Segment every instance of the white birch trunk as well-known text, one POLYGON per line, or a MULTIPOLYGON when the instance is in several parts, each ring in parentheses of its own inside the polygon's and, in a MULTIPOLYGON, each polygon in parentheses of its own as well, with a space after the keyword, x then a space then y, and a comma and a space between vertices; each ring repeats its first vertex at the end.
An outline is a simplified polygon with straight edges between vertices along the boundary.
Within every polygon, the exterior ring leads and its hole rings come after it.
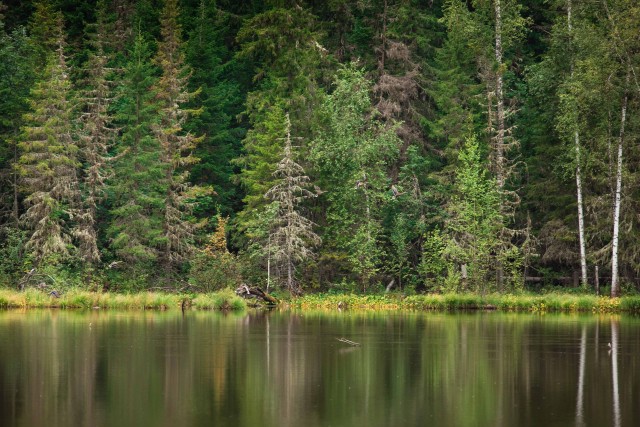
POLYGON ((625 128, 628 96, 626 92, 630 77, 628 70, 624 87, 625 93, 623 100, 621 111, 621 119, 620 132, 618 142, 617 158, 616 181, 613 224, 612 249, 612 265, 611 296, 615 297, 619 296, 620 292, 618 265, 619 229, 621 201, 622 176, 624 132, 625 128))
MULTIPOLYGON (((576 125, 576 129, 574 133, 574 137, 576 161, 576 186, 577 198, 578 222, 580 258, 581 272, 581 284, 585 289, 588 285, 588 278, 586 256, 585 227, 584 224, 583 198, 581 172, 580 164, 581 158, 579 132, 576 125)), ((572 29, 572 4, 571 0, 567 0, 567 22, 569 35, 571 35, 572 29)), ((573 80, 573 61, 572 59, 571 70, 571 77, 573 80)))
POLYGON ((577 130, 574 133, 576 157, 576 184, 577 198, 578 220, 580 254, 581 276, 581 284, 585 289, 588 285, 587 267, 586 256, 585 229, 584 220, 582 186, 580 162, 580 149, 579 134, 577 130))

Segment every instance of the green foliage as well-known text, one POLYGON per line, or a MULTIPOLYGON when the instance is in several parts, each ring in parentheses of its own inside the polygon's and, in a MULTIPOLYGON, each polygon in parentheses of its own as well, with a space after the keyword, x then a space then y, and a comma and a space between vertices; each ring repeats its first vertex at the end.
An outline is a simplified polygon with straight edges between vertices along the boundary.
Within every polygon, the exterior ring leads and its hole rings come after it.
POLYGON ((369 95, 369 85, 362 71, 351 65, 340 70, 336 78, 334 91, 326 97, 322 105, 318 136, 312 145, 311 157, 320 188, 326 189, 326 224, 324 240, 329 247, 345 252, 364 288, 377 272, 382 255, 380 242, 382 230, 381 221, 384 206, 389 200, 389 181, 386 174, 387 165, 396 157, 399 143, 394 130, 375 120, 369 95))
MULTIPOLYGON (((393 280, 404 293, 427 290, 521 291, 524 276, 569 277, 578 264, 575 167, 582 170, 589 271, 596 263, 608 278, 613 224, 611 201, 615 186, 616 144, 620 136, 622 99, 628 98, 623 154, 620 268, 627 291, 634 292, 640 264, 638 147, 637 32, 640 7, 632 1, 571 2, 571 30, 568 26, 567 2, 501 0, 501 47, 496 50, 496 1, 484 0, 251 1, 177 0, 106 1, 26 0, 0 10, 0 275, 15 285, 32 263, 54 279, 74 282, 85 270, 92 286, 134 291, 156 286, 159 277, 188 278, 194 286, 216 290, 241 279, 264 286, 268 262, 278 251, 268 240, 285 205, 263 196, 282 182, 273 173, 282 157, 285 111, 289 113, 297 163, 320 188, 319 197, 302 201, 300 207, 324 242, 317 259, 298 261, 296 277, 306 289, 382 290, 393 280), (193 226, 219 213, 229 217, 230 253, 208 254, 205 232, 193 226), (112 79, 117 93, 97 96, 98 87, 107 86, 112 79), (498 96, 503 100, 504 125, 498 121, 498 96), (111 128, 113 138, 102 138, 96 130, 111 128), (194 186, 213 186, 214 191, 189 191, 194 186), (475 147, 466 139, 476 134, 475 147), (575 152, 576 134, 582 151, 575 152), (101 78, 86 79, 95 71, 101 78)), ((588 299, 569 302, 553 295, 544 301, 515 302, 515 309, 588 309, 588 299)), ((282 274, 282 262, 273 262, 271 278, 282 274)), ((89 301, 80 297, 69 304, 85 306, 89 301)))
MULTIPOLYGON (((26 196, 25 200, 26 210, 21 217, 21 223, 29 236, 25 248, 36 265, 45 259, 51 257, 64 259, 72 256, 75 249, 72 238, 73 230, 72 217, 77 212, 79 199, 77 174, 78 162, 78 147, 72 137, 71 122, 72 118, 71 85, 64 49, 64 37, 61 18, 56 14, 53 24, 52 37, 57 37, 55 51, 49 51, 41 78, 31 90, 29 101, 30 111, 24 115, 24 125, 20 138, 19 147, 21 154, 18 167, 26 196)), ((48 40, 47 47, 54 41, 48 40)))
POLYGON ((447 208, 449 218, 446 223, 447 242, 443 253, 455 269, 460 272, 460 288, 450 290, 469 290, 485 292, 492 281, 490 273, 495 271, 496 256, 499 252, 500 242, 499 235, 504 225, 504 219, 500 212, 500 198, 495 181, 488 176, 485 164, 481 159, 480 145, 475 137, 468 137, 459 155, 459 164, 454 184, 454 190, 447 208))
POLYGON ((425 240, 422 246, 422 254, 420 266, 420 272, 424 279, 427 288, 436 289, 444 285, 444 281, 447 273, 451 268, 450 263, 444 256, 447 245, 447 237, 437 228, 425 235, 425 240))
POLYGON ((151 52, 142 35, 138 34, 129 54, 129 60, 124 69, 121 84, 117 89, 118 97, 114 106, 116 110, 116 125, 122 128, 113 165, 114 174, 108 182, 111 208, 110 214, 111 220, 108 230, 112 249, 118 259, 124 261, 124 268, 135 270, 152 268, 158 257, 162 241, 162 211, 166 186, 163 180, 166 174, 166 165, 161 162, 161 148, 158 140, 152 137, 151 131, 158 119, 157 114, 158 106, 153 88, 156 81, 156 69, 150 63, 151 52))

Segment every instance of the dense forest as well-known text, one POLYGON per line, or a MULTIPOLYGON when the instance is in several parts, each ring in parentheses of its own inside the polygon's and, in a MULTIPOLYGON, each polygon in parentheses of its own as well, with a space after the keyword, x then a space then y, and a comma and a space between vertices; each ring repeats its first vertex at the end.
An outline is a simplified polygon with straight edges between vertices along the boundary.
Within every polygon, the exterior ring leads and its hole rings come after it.
POLYGON ((387 288, 412 292, 443 291, 508 292, 546 285, 592 288, 600 281, 614 296, 637 288, 640 265, 640 165, 638 107, 640 99, 640 5, 631 0, 139 0, 4 0, 0 14, 0 282, 11 287, 42 281, 94 289, 135 290, 163 287, 211 290, 246 282, 297 292, 317 290, 379 291, 387 288))

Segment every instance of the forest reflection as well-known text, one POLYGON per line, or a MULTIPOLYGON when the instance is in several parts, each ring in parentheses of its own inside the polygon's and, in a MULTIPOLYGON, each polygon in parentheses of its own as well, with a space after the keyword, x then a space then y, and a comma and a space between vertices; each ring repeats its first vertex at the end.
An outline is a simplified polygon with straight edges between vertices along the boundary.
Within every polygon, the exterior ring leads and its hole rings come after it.
POLYGON ((424 426, 499 426, 636 425, 640 417, 637 403, 640 384, 640 320, 629 317, 477 313, 471 314, 251 312, 247 314, 197 313, 137 313, 50 311, 0 312, 0 426, 208 426, 219 425, 250 426, 424 426), (342 336, 361 344, 356 347, 337 341, 342 336))

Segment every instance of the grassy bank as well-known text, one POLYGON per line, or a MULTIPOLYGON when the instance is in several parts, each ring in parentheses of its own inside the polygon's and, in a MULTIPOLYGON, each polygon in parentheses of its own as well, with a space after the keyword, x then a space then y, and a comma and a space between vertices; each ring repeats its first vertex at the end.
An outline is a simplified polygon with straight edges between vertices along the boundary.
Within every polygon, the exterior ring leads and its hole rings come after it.
POLYGON ((513 295, 503 295, 493 294, 484 296, 473 294, 443 294, 416 295, 405 297, 394 295, 349 295, 325 294, 309 295, 290 301, 292 307, 303 309, 319 308, 334 309, 403 309, 444 311, 459 310, 490 310, 532 312, 571 312, 616 313, 623 312, 640 313, 640 296, 628 296, 617 298, 591 295, 555 294, 540 295, 531 294, 513 295))
POLYGON ((212 293, 192 295, 157 292, 143 292, 130 294, 106 293, 98 293, 81 290, 69 290, 57 297, 35 289, 28 289, 23 292, 11 290, 0 290, 0 308, 75 308, 79 309, 160 310, 180 309, 184 307, 202 310, 222 310, 226 309, 235 310, 244 310, 247 306, 245 300, 239 297, 232 290, 224 290, 212 293))
MULTIPOLYGON (((436 294, 403 296, 396 294, 357 295, 353 294, 312 294, 284 301, 281 307, 299 309, 324 309, 389 310, 404 309, 424 311, 483 310, 495 310, 515 312, 545 312, 640 313, 640 296, 627 296, 619 298, 611 298, 603 296, 555 293, 541 295, 535 294, 507 295, 492 294, 483 296, 474 294, 436 294)), ((146 292, 123 294, 110 292, 98 293, 81 290, 68 290, 57 298, 40 290, 30 289, 23 292, 5 289, 0 291, 0 308, 56 308, 138 310, 166 310, 186 308, 201 310, 243 310, 247 308, 247 303, 230 289, 204 294, 175 294, 159 292, 146 292)))

